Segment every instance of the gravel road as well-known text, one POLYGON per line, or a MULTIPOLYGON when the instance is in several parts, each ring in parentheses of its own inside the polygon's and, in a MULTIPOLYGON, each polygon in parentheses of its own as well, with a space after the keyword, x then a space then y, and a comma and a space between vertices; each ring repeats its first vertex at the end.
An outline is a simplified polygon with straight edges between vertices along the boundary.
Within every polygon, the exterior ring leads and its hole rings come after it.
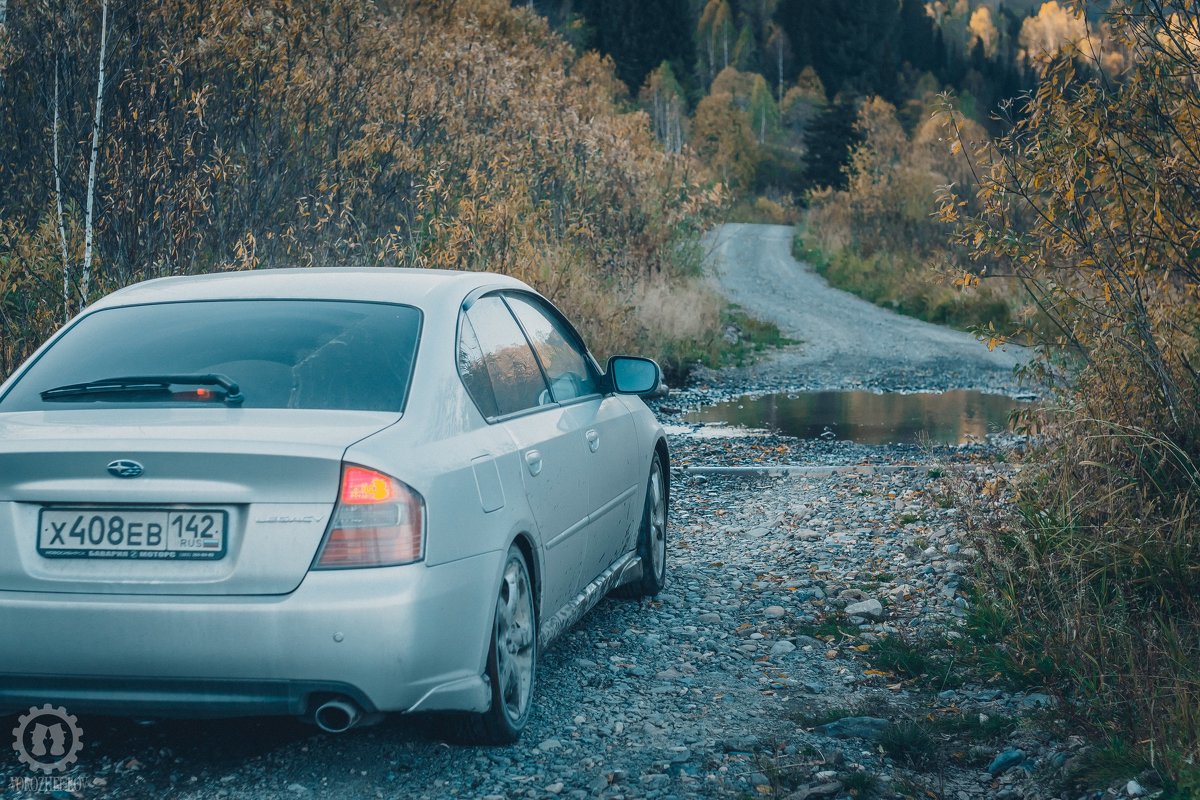
POLYGON ((1012 392, 1017 389, 1012 370, 1026 355, 1021 347, 1011 346, 991 352, 972 335, 897 314, 830 287, 809 265, 797 262, 791 254, 793 227, 726 223, 708 237, 712 270, 720 291, 753 316, 776 324, 783 334, 802 343, 779 351, 747 368, 726 372, 721 378, 759 390, 774 388, 870 388, 890 391, 970 388, 1012 392))
MULTIPOLYGON (((654 601, 605 600, 542 657, 532 719, 522 741, 506 748, 467 748, 443 744, 435 719, 390 718, 380 725, 330 737, 290 720, 143 721, 82 717, 84 748, 73 770, 50 785, 37 785, 15 758, 0 759, 0 793, 7 797, 160 798, 474 798, 879 797, 986 798, 1052 797, 1030 787, 1028 773, 1063 762, 1079 742, 1056 740, 1032 727, 1007 722, 1052 700, 957 680, 925 681, 876 666, 873 654, 887 637, 915 642, 961 638, 967 614, 971 550, 960 534, 960 511, 940 476, 953 472, 959 485, 985 496, 1004 483, 1006 466, 995 462, 988 447, 929 449, 798 440, 768 435, 707 439, 684 433, 671 436, 674 487, 668 586, 654 601), (697 473, 695 467, 775 463, 917 465, 914 469, 848 475, 735 478, 697 473), (880 748, 888 736, 934 717, 959 719, 975 733, 920 744, 929 754, 905 758, 880 748)), ((717 241, 720 280, 732 299, 804 342, 749 369, 705 377, 715 387, 761 390, 779 386, 863 386, 882 389, 1011 386, 1012 354, 988 352, 968 336, 898 317, 835 291, 790 258, 788 227, 724 226, 717 241)))

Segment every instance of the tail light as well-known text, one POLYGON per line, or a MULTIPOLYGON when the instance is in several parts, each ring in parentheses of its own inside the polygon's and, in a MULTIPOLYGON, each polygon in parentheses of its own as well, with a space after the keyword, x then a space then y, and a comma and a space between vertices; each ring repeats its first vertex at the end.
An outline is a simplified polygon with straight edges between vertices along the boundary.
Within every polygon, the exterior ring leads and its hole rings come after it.
POLYGON ((344 464, 339 496, 328 531, 314 566, 318 569, 391 566, 415 562, 423 559, 424 529, 424 501, 414 490, 386 474, 351 464, 344 464))

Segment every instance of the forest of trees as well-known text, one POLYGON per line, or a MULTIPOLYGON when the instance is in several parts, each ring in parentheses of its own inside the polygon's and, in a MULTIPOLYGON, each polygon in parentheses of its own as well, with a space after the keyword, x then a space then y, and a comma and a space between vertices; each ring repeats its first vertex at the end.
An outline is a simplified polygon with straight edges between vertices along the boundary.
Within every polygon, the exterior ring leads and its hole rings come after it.
POLYGON ((1063 35, 1052 26, 1073 17, 1053 3, 1055 20, 1038 20, 1036 4, 927 3, 922 0, 865 0, 849 4, 834 0, 673 0, 656 3, 619 0, 536 0, 536 6, 581 50, 594 48, 613 57, 618 75, 653 118, 658 139, 670 148, 686 140, 733 188, 801 201, 808 190, 824 186, 842 187, 849 154, 857 138, 854 122, 859 106, 868 98, 879 97, 895 106, 909 131, 920 123, 930 95, 953 89, 968 113, 988 125, 988 112, 1004 99, 1014 97, 1037 84, 1033 68, 1037 51, 1057 48, 1063 35), (1031 44, 1034 29, 1042 30, 1042 45, 1031 44))

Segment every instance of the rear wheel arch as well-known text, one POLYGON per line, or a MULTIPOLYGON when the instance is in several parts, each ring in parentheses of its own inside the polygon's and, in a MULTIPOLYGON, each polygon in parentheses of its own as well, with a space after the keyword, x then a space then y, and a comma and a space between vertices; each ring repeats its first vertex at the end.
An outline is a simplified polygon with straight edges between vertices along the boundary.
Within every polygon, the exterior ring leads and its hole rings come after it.
POLYGON ((537 550, 531 538, 527 532, 522 531, 515 536, 512 543, 518 547, 525 559, 529 572, 535 599, 534 608, 537 622, 539 625, 542 617, 541 609, 542 595, 541 582, 541 565, 537 556, 537 550))

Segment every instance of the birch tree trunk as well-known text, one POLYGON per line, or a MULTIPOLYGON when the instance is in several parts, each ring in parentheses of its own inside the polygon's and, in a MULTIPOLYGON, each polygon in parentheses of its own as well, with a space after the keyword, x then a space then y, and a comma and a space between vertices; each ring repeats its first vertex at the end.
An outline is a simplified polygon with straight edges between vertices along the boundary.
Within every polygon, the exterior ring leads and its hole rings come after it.
POLYGON ((784 89, 784 82, 783 73, 784 65, 783 38, 781 32, 777 37, 777 60, 778 74, 777 103, 782 104, 784 89))
MULTIPOLYGON (((56 57, 53 109, 52 144, 56 210, 63 268, 62 279, 62 294, 64 321, 69 320, 71 312, 69 285, 70 272, 68 250, 65 229, 61 187, 61 172, 59 152, 59 132, 60 110, 59 96, 60 74, 58 59, 56 57)), ((0 0, 1 5, 6 0, 0 0)))
POLYGON ((93 220, 96 174, 101 131, 102 105, 105 77, 105 61, 107 37, 107 20, 108 0, 102 0, 102 22, 96 99, 88 177, 85 222, 85 246, 83 262, 81 269, 80 302, 81 309, 86 302, 90 286, 91 268, 94 238, 94 229, 93 220))

